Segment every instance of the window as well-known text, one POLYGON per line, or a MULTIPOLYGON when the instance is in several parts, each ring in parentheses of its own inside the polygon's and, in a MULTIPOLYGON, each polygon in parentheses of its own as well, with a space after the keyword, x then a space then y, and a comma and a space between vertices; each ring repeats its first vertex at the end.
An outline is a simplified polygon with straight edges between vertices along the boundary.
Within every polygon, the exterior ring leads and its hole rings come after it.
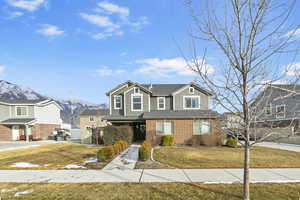
POLYGON ((197 121, 193 122, 193 134, 196 135, 200 135, 205 134, 211 132, 211 126, 210 122, 200 121, 197 121))
POLYGON ((184 96, 183 99, 184 97, 184 102, 183 100, 184 105, 184 109, 200 109, 200 97, 198 96, 189 96, 191 97, 184 96))
POLYGON ((276 118, 284 118, 285 116, 285 105, 280 105, 276 106, 276 118))
POLYGON ((94 116, 90 116, 89 119, 90 122, 94 122, 95 120, 94 116))
POLYGON ((24 107, 16 107, 16 115, 19 116, 27 116, 28 114, 28 108, 23 106, 24 107))
POLYGON ((122 96, 118 95, 119 96, 115 96, 114 99, 114 108, 117 109, 122 109, 122 96))
POLYGON ((134 88, 134 93, 137 94, 140 92, 139 88, 134 87, 136 88, 134 88))
POLYGON ((194 88, 192 87, 189 88, 189 93, 192 94, 194 94, 194 88))
POLYGON ((169 135, 174 134, 174 123, 172 122, 156 122, 156 132, 159 134, 164 134, 169 135))
POLYGON ((143 107, 142 102, 142 95, 139 95, 135 94, 133 95, 132 96, 132 106, 131 104, 132 111, 142 111, 142 105, 143 107))
POLYGON ((272 115, 271 104, 267 106, 266 106, 264 110, 265 111, 265 115, 271 115, 271 113, 272 115))
POLYGON ((158 103, 157 104, 158 106, 158 110, 165 110, 165 97, 158 97, 158 101, 157 99, 158 103))

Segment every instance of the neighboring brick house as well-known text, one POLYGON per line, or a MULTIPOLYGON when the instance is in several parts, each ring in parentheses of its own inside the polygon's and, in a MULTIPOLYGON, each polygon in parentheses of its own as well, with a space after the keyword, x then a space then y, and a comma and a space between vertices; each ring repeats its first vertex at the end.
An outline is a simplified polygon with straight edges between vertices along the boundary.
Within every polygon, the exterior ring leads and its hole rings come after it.
POLYGON ((197 84, 193 82, 188 84, 140 84, 129 81, 127 81, 108 92, 110 107, 110 115, 105 118, 114 125, 121 125, 126 124, 131 125, 136 129, 145 130, 145 134, 144 139, 150 141, 154 144, 158 144, 162 135, 166 135, 170 134, 174 135, 176 144, 184 144, 195 143, 194 140, 201 140, 201 135, 208 134, 222 134, 220 123, 217 119, 218 113, 210 109, 209 105, 213 94, 209 91, 201 87, 197 84))
POLYGON ((54 101, 45 99, 43 100, 18 100, 0 99, 0 141, 14 141, 31 137, 37 140, 43 139, 47 139, 52 133, 56 128, 60 128, 62 124, 62 120, 60 116, 61 107, 54 101))
POLYGON ((95 130, 96 132, 98 128, 101 128, 107 126, 107 122, 103 118, 109 114, 109 110, 105 109, 92 110, 88 109, 84 111, 83 111, 80 116, 80 125, 81 143, 87 144, 98 143, 99 143, 95 135, 95 130))

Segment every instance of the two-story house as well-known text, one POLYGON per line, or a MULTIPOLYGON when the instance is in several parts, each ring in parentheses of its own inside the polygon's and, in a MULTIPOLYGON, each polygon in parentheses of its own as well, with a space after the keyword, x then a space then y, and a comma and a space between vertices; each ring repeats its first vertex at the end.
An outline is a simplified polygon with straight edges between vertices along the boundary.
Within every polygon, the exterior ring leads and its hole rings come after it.
POLYGON ((80 127, 81 143, 88 144, 99 144, 102 142, 98 140, 100 140, 102 135, 100 128, 107 126, 107 123, 105 119, 104 121, 104 117, 108 115, 109 111, 110 110, 104 109, 87 109, 81 113, 80 116, 80 127))
POLYGON ((202 138, 198 136, 205 134, 220 134, 221 128, 217 119, 218 113, 214 111, 210 110, 210 104, 213 94, 209 91, 201 87, 197 84, 193 82, 188 84, 140 84, 128 81, 119 85, 107 93, 109 97, 110 115, 106 119, 113 124, 116 125, 128 124, 145 131, 145 139, 152 142, 154 144, 160 144, 161 136, 170 134, 174 135, 175 141, 178 144, 188 144, 194 138, 202 138))
POLYGON ((55 101, 51 100, 18 100, 0 99, 0 141, 14 141, 22 139, 30 138, 38 140, 39 139, 47 139, 48 136, 51 135, 55 128, 60 128, 62 124, 62 120, 60 114, 61 108, 55 101))
POLYGON ((252 110, 253 114, 254 122, 253 124, 257 127, 270 127, 274 128, 279 127, 293 127, 295 134, 300 132, 299 126, 300 114, 300 85, 292 84, 274 84, 267 87, 259 94, 255 100, 252 105, 252 110))

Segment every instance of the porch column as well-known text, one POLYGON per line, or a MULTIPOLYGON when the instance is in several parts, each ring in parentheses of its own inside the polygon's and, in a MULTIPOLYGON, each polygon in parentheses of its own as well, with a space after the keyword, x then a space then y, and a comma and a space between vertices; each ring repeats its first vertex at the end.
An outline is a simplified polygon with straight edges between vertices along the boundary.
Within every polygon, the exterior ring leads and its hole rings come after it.
POLYGON ((26 142, 29 142, 29 135, 28 132, 29 134, 28 128, 29 130, 29 126, 27 125, 25 125, 25 128, 24 133, 26 138, 26 142))

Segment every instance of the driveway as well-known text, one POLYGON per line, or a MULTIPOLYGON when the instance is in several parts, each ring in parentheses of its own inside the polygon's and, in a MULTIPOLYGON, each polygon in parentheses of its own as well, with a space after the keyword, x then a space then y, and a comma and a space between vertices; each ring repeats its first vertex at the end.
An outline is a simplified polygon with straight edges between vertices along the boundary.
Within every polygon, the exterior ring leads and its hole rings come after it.
POLYGON ((257 144, 257 146, 261 146, 266 147, 278 149, 287 150, 291 151, 300 152, 300 145, 291 144, 281 143, 268 142, 265 142, 257 144))
POLYGON ((58 143, 55 141, 47 140, 45 141, 35 141, 27 143, 28 142, 22 141, 15 141, 11 142, 5 141, 0 141, 0 152, 12 150, 21 149, 27 148, 40 146, 49 144, 58 143))

